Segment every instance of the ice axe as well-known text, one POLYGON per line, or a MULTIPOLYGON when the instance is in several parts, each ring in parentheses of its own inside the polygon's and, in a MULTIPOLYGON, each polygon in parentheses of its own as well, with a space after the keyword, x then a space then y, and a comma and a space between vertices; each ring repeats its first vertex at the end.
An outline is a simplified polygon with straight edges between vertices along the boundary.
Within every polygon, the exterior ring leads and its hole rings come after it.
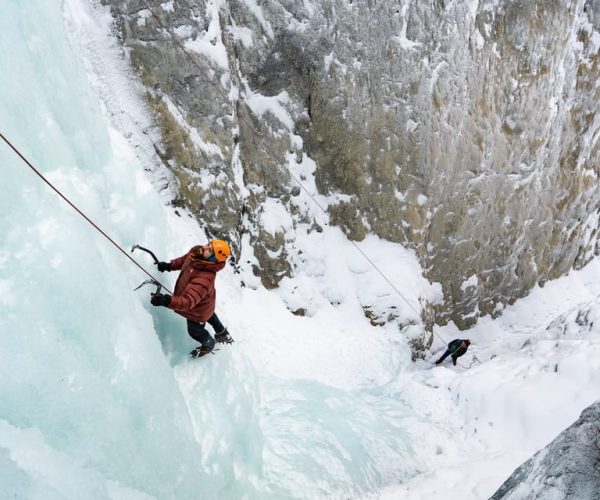
MULTIPOLYGON (((132 246, 131 252, 132 252, 137 249, 141 250, 150 254, 154 260, 154 262, 157 266, 159 263, 159 261, 153 252, 139 245, 136 244, 132 246)), ((145 281, 144 285, 146 283, 145 281)))
POLYGON ((143 286, 149 284, 156 286, 157 288, 155 292, 151 295, 160 294, 161 290, 163 287, 159 282, 154 279, 148 279, 143 282, 137 287, 133 290, 135 291, 142 287, 143 286))
MULTIPOLYGON (((135 291, 147 284, 155 285, 157 288, 155 292, 151 295, 159 294, 163 288, 168 292, 171 293, 169 289, 163 285, 154 278, 146 270, 145 272, 152 278, 145 281, 133 290, 135 291)), ((153 252, 136 244, 132 246, 131 251, 132 252, 137 249, 141 250, 151 255, 156 265, 158 265, 159 261, 153 252)))

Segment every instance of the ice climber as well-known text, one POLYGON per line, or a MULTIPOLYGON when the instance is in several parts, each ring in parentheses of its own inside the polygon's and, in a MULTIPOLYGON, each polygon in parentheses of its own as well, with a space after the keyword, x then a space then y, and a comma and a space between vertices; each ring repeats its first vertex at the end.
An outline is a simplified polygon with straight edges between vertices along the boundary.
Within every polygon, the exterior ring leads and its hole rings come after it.
POLYGON ((465 354, 471 342, 469 339, 453 339, 448 345, 447 349, 444 353, 434 364, 438 365, 442 363, 446 357, 451 356, 454 367, 457 363, 457 358, 465 354))
POLYGON ((167 262, 157 262, 159 272, 180 270, 175 287, 173 295, 157 293, 152 295, 151 304, 155 306, 163 306, 171 309, 187 319, 187 327, 189 335, 201 345, 189 353, 194 359, 212 352, 216 342, 223 343, 230 343, 234 341, 215 313, 216 296, 215 283, 216 273, 225 267, 226 261, 231 252, 228 243, 222 240, 211 240, 208 244, 195 246, 185 255, 167 262), (205 327, 207 321, 215 331, 214 339, 205 327))

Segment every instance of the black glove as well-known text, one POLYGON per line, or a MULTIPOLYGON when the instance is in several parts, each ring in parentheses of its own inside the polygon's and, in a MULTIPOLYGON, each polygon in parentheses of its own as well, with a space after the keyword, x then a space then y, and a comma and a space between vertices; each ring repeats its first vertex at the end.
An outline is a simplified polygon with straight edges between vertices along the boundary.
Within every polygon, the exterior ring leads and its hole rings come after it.
POLYGON ((162 306, 166 307, 170 304, 171 300, 171 296, 169 295, 157 293, 158 294, 152 294, 151 299, 151 304, 154 306, 162 306))
POLYGON ((158 268, 158 271, 162 272, 167 271, 171 271, 171 266, 170 262, 159 262, 156 264, 158 268))

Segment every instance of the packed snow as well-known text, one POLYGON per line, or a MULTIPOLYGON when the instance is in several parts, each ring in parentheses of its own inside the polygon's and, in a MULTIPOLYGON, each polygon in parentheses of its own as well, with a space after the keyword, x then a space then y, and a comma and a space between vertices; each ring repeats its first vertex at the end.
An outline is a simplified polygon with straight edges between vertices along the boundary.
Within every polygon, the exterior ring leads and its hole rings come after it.
MULTIPOLYGON (((435 328, 434 344, 428 359, 412 363, 406 336, 394 325, 372 326, 362 309, 395 307, 401 319, 418 324, 418 299, 437 300, 440 288, 424 279, 414 252, 371 236, 357 245, 401 292, 397 294, 339 229, 326 226, 323 233, 300 231, 296 239, 304 257, 294 263, 299 272, 273 292, 260 287, 255 277, 224 269, 217 278, 217 311, 236 341, 213 355, 192 362, 186 355, 195 345, 185 332, 185 320, 167 309, 150 306, 148 286, 132 292, 147 276, 52 191, 4 143, 0 143, 1 172, 0 321, 0 496, 25 499, 269 498, 386 498, 474 500, 489 497, 514 468, 571 424, 585 407, 599 398, 600 374, 599 261, 533 291, 494 320, 487 316, 466 333, 451 326, 435 328), (432 363, 453 338, 470 338, 474 343, 455 368, 450 361, 434 369, 432 363), (304 317, 290 313, 305 307, 304 317)), ((4 71, 0 72, 0 131, 66 196, 127 251, 136 243, 151 249, 163 260, 179 256, 205 239, 202 229, 187 213, 167 206, 169 191, 163 187, 170 176, 153 154, 154 134, 134 80, 111 33, 108 10, 82 0, 51 1, 4 1, 0 17, 0 46, 4 71)), ((268 201, 263 216, 273 230, 290 226, 276 199, 268 201)), ((135 259, 171 289, 175 275, 155 273, 149 255, 133 253, 135 259)), ((255 2, 248 2, 256 16, 262 15, 255 2)))

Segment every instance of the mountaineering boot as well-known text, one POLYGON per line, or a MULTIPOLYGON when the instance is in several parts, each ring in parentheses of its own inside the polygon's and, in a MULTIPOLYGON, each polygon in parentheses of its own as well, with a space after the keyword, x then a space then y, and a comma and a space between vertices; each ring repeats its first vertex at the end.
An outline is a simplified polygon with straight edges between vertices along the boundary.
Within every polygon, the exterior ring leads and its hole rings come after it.
POLYGON ((226 329, 221 332, 216 334, 215 335, 215 341, 218 343, 223 343, 230 344, 234 342, 232 338, 229 334, 227 329, 226 329))
POLYGON ((212 348, 208 348, 201 346, 200 346, 190 352, 190 354, 191 358, 195 359, 203 356, 212 352, 213 350, 212 348))

